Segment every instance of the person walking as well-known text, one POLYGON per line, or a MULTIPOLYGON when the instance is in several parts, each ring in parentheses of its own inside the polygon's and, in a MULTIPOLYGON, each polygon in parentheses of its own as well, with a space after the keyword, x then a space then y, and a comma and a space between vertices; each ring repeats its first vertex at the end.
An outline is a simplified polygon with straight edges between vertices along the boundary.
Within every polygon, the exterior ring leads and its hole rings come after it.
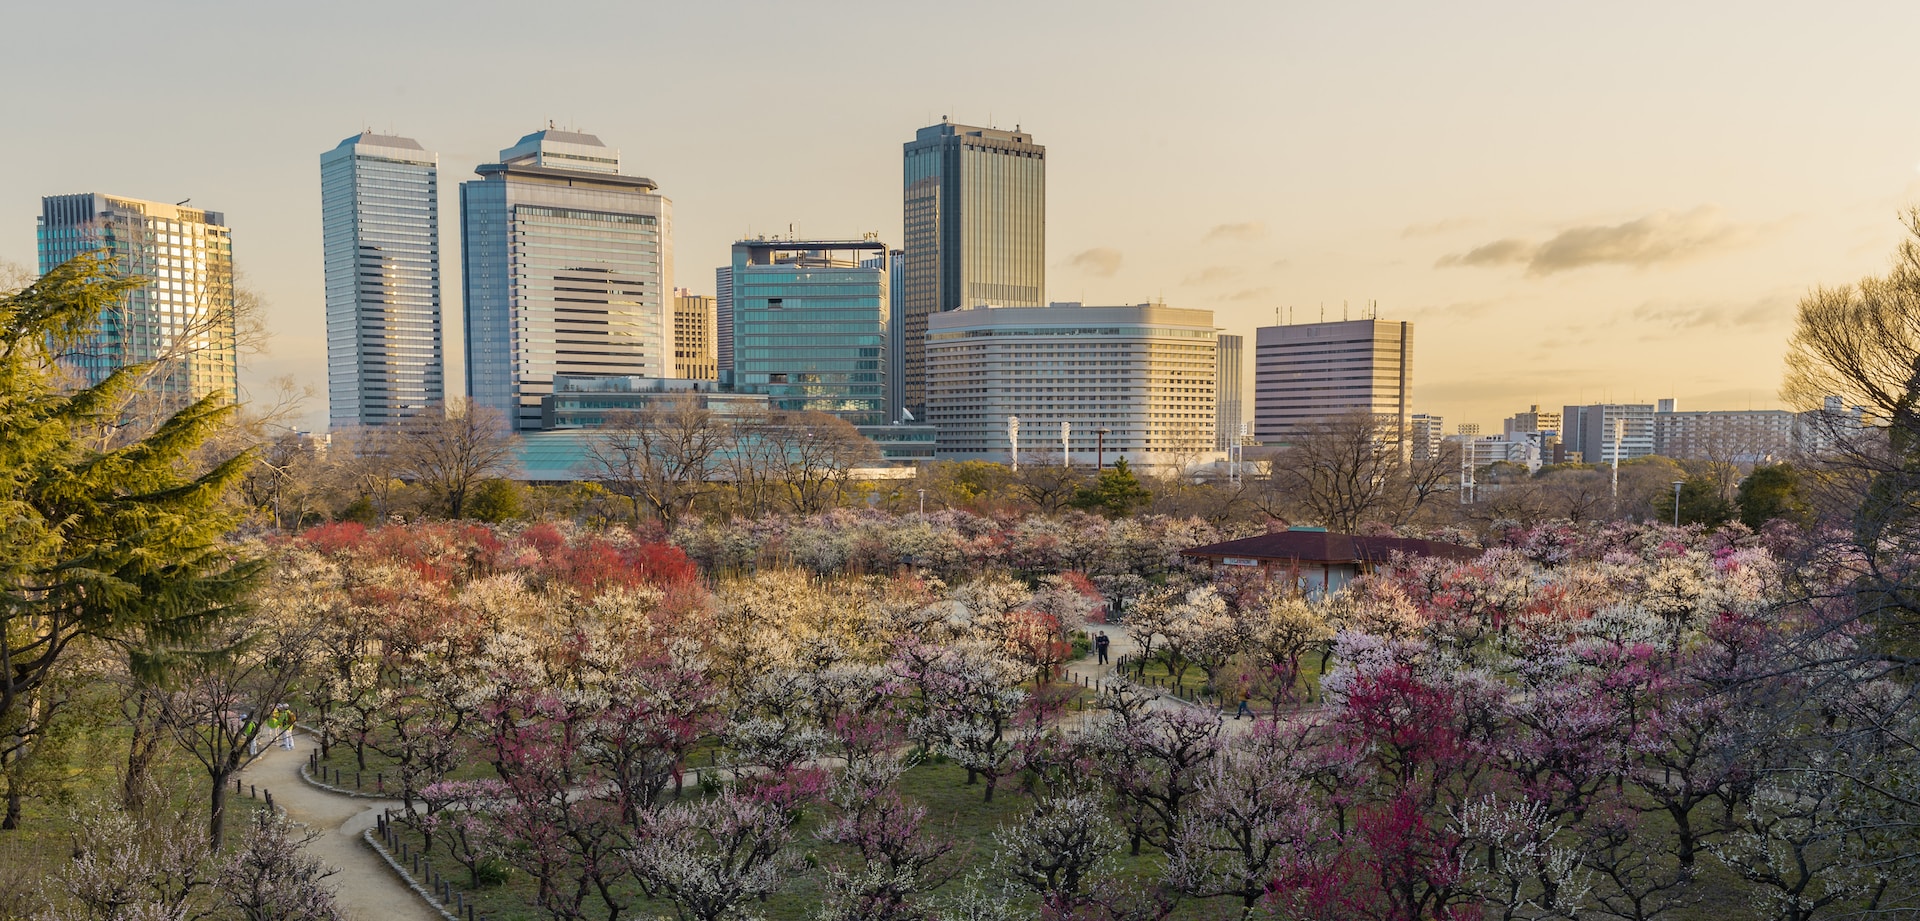
POLYGON ((1095 634, 1094 645, 1097 656, 1097 664, 1106 665, 1109 661, 1109 654, 1110 638, 1102 631, 1095 634))
POLYGON ((1234 719, 1237 721, 1243 717, 1258 720, 1250 707, 1251 692, 1249 688, 1243 686, 1242 693, 1234 719))
POLYGON ((294 711, 290 708, 283 708, 280 715, 281 723, 280 744, 283 749, 294 750, 294 732, 296 717, 294 711))

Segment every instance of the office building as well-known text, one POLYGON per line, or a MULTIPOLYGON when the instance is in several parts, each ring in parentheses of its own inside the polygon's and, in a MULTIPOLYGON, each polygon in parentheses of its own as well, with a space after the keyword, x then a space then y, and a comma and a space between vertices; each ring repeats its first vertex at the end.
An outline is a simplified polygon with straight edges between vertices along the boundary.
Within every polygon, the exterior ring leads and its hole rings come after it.
POLYGON ((1410 419, 1413 325, 1410 321, 1358 320, 1263 327, 1256 330, 1254 417, 1254 435, 1264 445, 1287 445, 1313 426, 1354 413, 1372 413, 1395 437, 1406 438, 1410 419))
POLYGON ((1655 406, 1651 404, 1593 404, 1563 407, 1561 441, 1567 452, 1578 452, 1585 462, 1595 464, 1611 464, 1616 458, 1623 461, 1654 454, 1654 426, 1655 406))
POLYGON ((1216 390, 1215 394, 1216 414, 1215 428, 1216 450, 1224 451, 1241 441, 1243 418, 1243 401, 1242 375, 1244 363, 1243 336, 1220 333, 1216 337, 1216 390))
POLYGON ((924 339, 929 315, 966 306, 1041 307, 1045 302, 1045 149, 1027 133, 943 122, 917 130, 915 140, 904 144, 903 260, 902 273, 903 400, 908 407, 921 407, 925 401, 924 339))
POLYGON ((1072 304, 1042 308, 968 307, 929 316, 926 347, 927 418, 936 428, 941 459, 1011 461, 1007 419, 1018 417, 1023 463, 1061 463, 1063 425, 1071 462, 1080 465, 1123 458, 1140 467, 1183 467, 1215 455, 1217 344, 1212 311, 1152 305, 1089 307, 1072 304))
POLYGON ((1444 437, 1444 416, 1431 414, 1412 414, 1409 418, 1409 458, 1416 460, 1427 460, 1440 456, 1444 437))
POLYGON ((692 294, 682 288, 675 298, 673 325, 674 378, 718 381, 718 365, 715 345, 716 297, 692 294))
POLYGON ((62 362, 88 386, 97 384, 122 366, 151 363, 156 365, 139 388, 156 412, 172 411, 215 392, 237 401, 235 303, 231 233, 221 212, 102 194, 44 196, 36 230, 38 267, 42 274, 84 253, 107 252, 119 272, 152 280, 128 292, 103 312, 95 329, 62 362))
POLYGON ((1767 463, 1785 458, 1796 442, 1797 414, 1784 410, 1702 411, 1679 412, 1670 400, 1662 400, 1665 407, 1653 415, 1653 453, 1675 459, 1709 459, 1741 464, 1767 463))
POLYGON ((468 393, 475 406, 500 410, 517 430, 541 426, 541 404, 557 375, 666 377, 672 373, 672 290, 671 203, 650 179, 620 173, 620 156, 593 135, 550 129, 530 134, 500 153, 500 162, 478 167, 479 179, 461 183, 461 199, 468 393))
POLYGON ((734 244, 730 279, 733 335, 733 385, 739 392, 766 394, 774 411, 818 411, 834 414, 858 426, 882 426, 890 422, 886 375, 890 284, 885 244, 870 240, 814 241, 749 240, 734 244))
POLYGON ((412 139, 366 133, 345 139, 320 157, 327 335, 329 419, 332 426, 383 425, 445 399, 438 223, 437 158, 412 139))
POLYGON ((719 417, 737 417, 767 410, 768 401, 765 395, 735 393, 725 390, 714 380, 609 376, 572 377, 558 374, 553 383, 553 392, 542 398, 543 430, 554 430, 604 427, 621 422, 635 414, 669 401, 684 400, 719 417))

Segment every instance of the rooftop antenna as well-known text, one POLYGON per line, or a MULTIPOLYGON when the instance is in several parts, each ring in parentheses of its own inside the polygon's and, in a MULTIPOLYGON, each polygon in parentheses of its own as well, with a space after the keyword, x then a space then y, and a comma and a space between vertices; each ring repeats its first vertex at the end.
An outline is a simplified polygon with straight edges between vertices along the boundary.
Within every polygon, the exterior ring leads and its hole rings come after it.
POLYGON ((1342 307, 1342 317, 1343 323, 1349 319, 1349 309, 1347 300, 1343 300, 1342 307))

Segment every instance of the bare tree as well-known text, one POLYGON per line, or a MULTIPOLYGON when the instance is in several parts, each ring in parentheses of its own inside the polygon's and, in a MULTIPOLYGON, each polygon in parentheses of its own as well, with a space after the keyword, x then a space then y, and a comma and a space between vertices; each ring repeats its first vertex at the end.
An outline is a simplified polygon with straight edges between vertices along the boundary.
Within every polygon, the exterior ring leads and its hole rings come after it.
POLYGON ((423 486, 444 509, 449 518, 462 518, 470 493, 482 481, 510 470, 512 452, 517 440, 498 411, 463 403, 458 405, 431 405, 401 421, 393 449, 398 469, 402 476, 423 486))
POLYGON ((1011 478, 1012 490, 1044 514, 1055 514, 1068 507, 1077 492, 1086 482, 1085 474, 1075 468, 1061 464, 1059 452, 1036 452, 1036 456, 1011 478))
POLYGON ((1311 424, 1292 444, 1273 456, 1262 501, 1264 511, 1279 518, 1302 517, 1337 531, 1350 532, 1369 521, 1401 526, 1406 523, 1445 488, 1457 469, 1457 453, 1450 449, 1430 458, 1410 460, 1393 422, 1371 413, 1355 412, 1311 424))
POLYGON ((675 394, 638 411, 617 415, 597 436, 588 449, 586 467, 588 474, 611 492, 628 498, 636 524, 641 520, 643 510, 650 510, 669 531, 705 489, 715 470, 715 459, 728 440, 721 420, 693 394, 675 394))
POLYGON ((723 446, 718 467, 731 486, 739 513, 755 518, 768 511, 776 482, 776 468, 784 467, 783 443, 777 437, 768 437, 779 428, 773 415, 765 411, 755 411, 734 416, 723 429, 723 446))
POLYGON ((786 500, 794 512, 810 515, 840 503, 855 467, 876 462, 879 456, 876 446, 846 421, 826 413, 800 412, 780 415, 760 431, 759 437, 766 442, 770 456, 762 455, 772 463, 786 500))
MULTIPOLYGON (((272 741, 263 737, 265 721, 289 701, 310 657, 314 626, 239 617, 225 624, 212 651, 190 650, 178 655, 179 663, 156 695, 161 718, 179 748, 198 761, 211 782, 207 838, 216 852, 224 840, 228 785, 234 775, 258 757, 259 746, 272 741)), ((277 586, 290 592, 293 586, 277 586)))

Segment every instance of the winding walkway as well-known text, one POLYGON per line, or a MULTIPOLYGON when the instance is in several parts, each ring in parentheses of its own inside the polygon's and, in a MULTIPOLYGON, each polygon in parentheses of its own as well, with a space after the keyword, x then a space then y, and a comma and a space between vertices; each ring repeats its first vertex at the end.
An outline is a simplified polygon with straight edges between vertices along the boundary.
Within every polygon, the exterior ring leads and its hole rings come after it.
POLYGON ((382 809, 398 805, 397 801, 364 799, 329 793, 307 784, 298 773, 316 743, 304 733, 296 737, 296 748, 290 751, 274 746, 239 775, 243 782, 271 789, 276 805, 285 809, 289 817, 320 833, 306 851, 338 871, 331 879, 338 902, 352 921, 443 921, 442 917, 427 907, 364 842, 361 835, 376 824, 376 816, 382 809))

